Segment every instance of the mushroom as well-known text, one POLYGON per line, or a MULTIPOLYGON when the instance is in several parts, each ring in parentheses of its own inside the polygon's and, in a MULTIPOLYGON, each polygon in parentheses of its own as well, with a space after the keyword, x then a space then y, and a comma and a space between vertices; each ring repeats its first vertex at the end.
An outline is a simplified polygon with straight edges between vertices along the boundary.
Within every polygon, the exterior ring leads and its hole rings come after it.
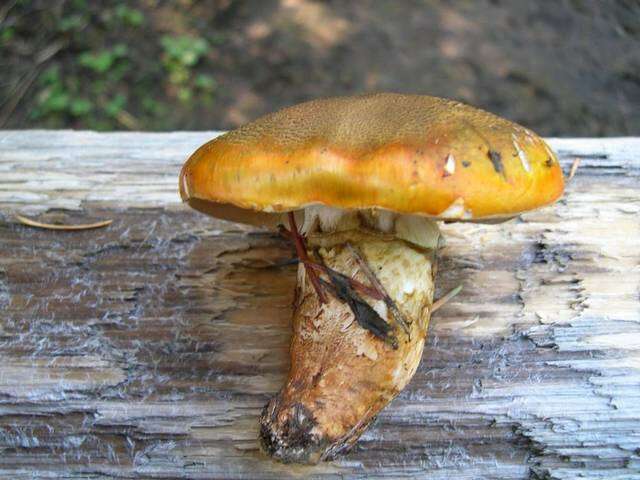
POLYGON ((441 241, 437 221, 503 221, 556 200, 563 192, 563 175, 555 155, 543 140, 527 129, 489 113, 454 101, 426 96, 391 94, 379 94, 310 101, 272 113, 203 144, 185 163, 180 176, 180 195, 191 207, 220 218, 278 229, 294 243, 299 261, 290 352, 291 366, 286 383, 264 408, 260 420, 260 440, 263 451, 284 462, 317 463, 349 449, 377 415, 409 382, 420 363, 433 303, 437 251, 441 241))

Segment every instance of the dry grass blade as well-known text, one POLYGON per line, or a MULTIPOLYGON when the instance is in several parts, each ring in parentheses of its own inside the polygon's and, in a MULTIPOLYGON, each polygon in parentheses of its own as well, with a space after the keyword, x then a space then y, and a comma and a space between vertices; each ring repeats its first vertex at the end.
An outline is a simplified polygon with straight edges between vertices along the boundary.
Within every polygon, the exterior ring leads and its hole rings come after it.
POLYGON ((52 230, 73 231, 93 229, 105 227, 109 225, 114 221, 112 219, 86 224, 67 225, 61 224, 52 224, 40 222, 30 219, 20 215, 15 215, 16 218, 21 224, 33 227, 52 230))
POLYGON ((440 308, 458 294, 462 291, 463 286, 459 285, 443 296, 434 302, 431 309, 431 313, 433 313, 440 308))

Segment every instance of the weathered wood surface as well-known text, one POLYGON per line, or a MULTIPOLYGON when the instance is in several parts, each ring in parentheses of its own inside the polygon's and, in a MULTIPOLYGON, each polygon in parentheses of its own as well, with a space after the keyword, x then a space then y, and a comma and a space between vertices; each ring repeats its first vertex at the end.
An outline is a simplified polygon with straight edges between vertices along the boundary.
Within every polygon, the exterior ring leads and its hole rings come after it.
POLYGON ((286 373, 294 267, 277 265, 293 256, 292 247, 276 235, 207 218, 180 205, 176 190, 177 171, 188 153, 214 134, 205 132, 162 134, 0 131, 0 477, 9 478, 58 477, 71 478, 286 478, 290 477, 475 479, 572 478, 640 479, 640 139, 551 139, 567 172, 576 157, 581 165, 560 204, 501 225, 445 224, 448 245, 442 253, 438 281, 440 293, 462 282, 465 291, 435 314, 421 367, 408 388, 383 412, 352 453, 335 462, 312 467, 286 467, 268 460, 257 450, 257 418, 267 399, 277 391, 286 373), (114 218, 109 228, 79 232, 52 232, 21 226, 12 217, 17 212, 37 214, 40 220, 88 221, 114 218))

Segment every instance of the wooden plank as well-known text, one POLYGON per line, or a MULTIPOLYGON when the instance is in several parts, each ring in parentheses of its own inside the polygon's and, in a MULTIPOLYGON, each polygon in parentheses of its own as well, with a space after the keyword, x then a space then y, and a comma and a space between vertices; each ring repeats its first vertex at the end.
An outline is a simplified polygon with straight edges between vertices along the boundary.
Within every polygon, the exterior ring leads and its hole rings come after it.
POLYGON ((463 282, 465 290, 435 314, 421 367, 408 388, 385 410, 348 456, 316 467, 289 467, 266 460, 257 447, 257 418, 264 403, 279 389, 286 372, 294 267, 277 265, 293 257, 293 249, 277 235, 204 217, 180 205, 176 184, 178 169, 190 151, 212 136, 213 132, 163 134, 23 131, 2 131, 0 141, 0 477, 253 478, 501 478, 640 478, 640 139, 550 139, 567 172, 576 157, 581 163, 561 203, 501 225, 453 224, 442 226, 449 243, 441 255, 438 283, 440 294, 463 282), (105 229, 77 232, 52 232, 21 226, 12 219, 14 213, 36 214, 41 221, 88 222, 111 217, 115 222, 105 229))

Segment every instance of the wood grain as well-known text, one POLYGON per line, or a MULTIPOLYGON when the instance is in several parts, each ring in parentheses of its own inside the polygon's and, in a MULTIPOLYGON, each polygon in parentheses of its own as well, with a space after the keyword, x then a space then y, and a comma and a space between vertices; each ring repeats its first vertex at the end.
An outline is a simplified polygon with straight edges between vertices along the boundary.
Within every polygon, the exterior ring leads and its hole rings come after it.
POLYGON ((29 131, 1 131, 0 140, 0 478, 395 478, 464 479, 585 478, 640 479, 640 139, 550 139, 567 173, 576 157, 582 161, 561 203, 501 225, 444 224, 448 245, 442 252, 438 280, 439 295, 462 283, 465 289, 434 315, 422 364, 410 385, 379 417, 350 454, 337 461, 313 467, 284 466, 268 460, 257 450, 257 420, 262 406, 280 387, 286 372, 295 267, 289 263, 294 249, 278 235, 205 217, 180 205, 176 182, 179 167, 188 154, 214 132, 156 134, 29 131), (17 223, 15 213, 34 215, 41 222, 87 223, 106 218, 115 220, 105 229, 73 232, 37 230, 17 223))

